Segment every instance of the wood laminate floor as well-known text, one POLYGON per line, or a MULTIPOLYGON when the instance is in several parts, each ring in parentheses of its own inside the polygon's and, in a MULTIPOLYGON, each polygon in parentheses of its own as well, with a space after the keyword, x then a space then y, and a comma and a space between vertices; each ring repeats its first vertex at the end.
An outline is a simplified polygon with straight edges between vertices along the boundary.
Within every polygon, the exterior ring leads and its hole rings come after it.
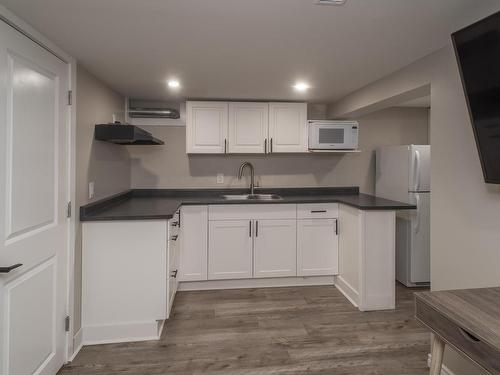
POLYGON ((413 291, 397 285, 397 310, 377 312, 360 312, 349 303, 334 286, 247 289, 215 291, 181 292, 177 294, 172 318, 167 322, 160 341, 88 346, 83 348, 72 363, 64 367, 58 374, 65 375, 113 375, 198 374, 287 375, 310 374, 349 374, 420 375, 429 374, 426 362, 429 349, 429 332, 413 318, 414 310, 413 291))

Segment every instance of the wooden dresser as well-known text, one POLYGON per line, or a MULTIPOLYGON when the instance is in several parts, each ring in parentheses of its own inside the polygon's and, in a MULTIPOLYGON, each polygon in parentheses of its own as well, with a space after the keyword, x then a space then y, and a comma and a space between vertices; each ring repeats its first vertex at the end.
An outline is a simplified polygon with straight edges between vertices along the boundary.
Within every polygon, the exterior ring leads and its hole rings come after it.
POLYGON ((490 288, 416 293, 416 318, 430 329, 433 333, 431 375, 441 374, 442 358, 445 345, 450 345, 471 360, 487 371, 492 374, 500 374, 500 287, 496 288, 490 288))

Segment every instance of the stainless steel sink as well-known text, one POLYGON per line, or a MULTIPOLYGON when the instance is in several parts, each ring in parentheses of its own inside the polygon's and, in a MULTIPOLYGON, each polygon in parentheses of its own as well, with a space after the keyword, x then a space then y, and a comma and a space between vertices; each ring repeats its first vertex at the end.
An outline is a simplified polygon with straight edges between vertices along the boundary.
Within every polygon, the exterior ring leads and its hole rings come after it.
POLYGON ((274 194, 236 194, 232 195, 224 195, 220 196, 224 199, 229 200, 278 200, 282 199, 282 197, 278 195, 274 194))

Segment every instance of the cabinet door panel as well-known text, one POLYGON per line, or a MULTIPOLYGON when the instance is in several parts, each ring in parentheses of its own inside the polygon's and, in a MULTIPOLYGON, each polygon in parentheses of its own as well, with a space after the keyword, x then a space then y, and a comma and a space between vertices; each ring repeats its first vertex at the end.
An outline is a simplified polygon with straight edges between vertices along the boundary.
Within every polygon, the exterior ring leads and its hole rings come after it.
POLYGON ((208 279, 212 280, 221 279, 227 279, 252 278, 252 254, 253 240, 251 232, 251 221, 247 220, 237 220, 233 221, 209 221, 209 249, 208 272, 208 279))
POLYGON ((256 220, 255 225, 254 264, 254 277, 273 277, 296 276, 296 251, 297 247, 296 240, 296 220, 256 220))
POLYGON ((180 233, 179 238, 181 243, 180 254, 179 281, 194 281, 207 280, 207 264, 208 242, 208 206, 183 206, 181 210, 180 219, 180 233))
POLYGON ((186 125, 186 147, 187 153, 225 153, 227 145, 228 109, 228 102, 198 102, 188 101, 186 105, 187 118, 186 125))
POLYGON ((287 153, 308 152, 307 137, 307 107, 306 103, 269 103, 269 125, 270 151, 273 153, 287 153))
POLYGON ((336 232, 336 219, 303 219, 297 221, 297 271, 299 276, 330 275, 334 275, 338 274, 338 236, 336 232))
POLYGON ((267 103, 251 103, 245 102, 241 103, 235 102, 229 103, 229 120, 228 135, 229 141, 228 148, 228 152, 233 153, 265 153, 265 146, 264 142, 267 137, 268 127, 268 109, 269 107, 267 103))

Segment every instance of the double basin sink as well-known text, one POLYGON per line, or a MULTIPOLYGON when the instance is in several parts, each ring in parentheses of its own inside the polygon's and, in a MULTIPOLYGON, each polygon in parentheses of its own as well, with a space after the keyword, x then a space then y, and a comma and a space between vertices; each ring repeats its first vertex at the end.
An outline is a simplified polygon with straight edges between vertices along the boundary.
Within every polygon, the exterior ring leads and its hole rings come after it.
POLYGON ((278 200, 282 199, 282 197, 276 194, 233 194, 231 195, 224 195, 220 196, 224 199, 229 200, 264 200, 262 201, 278 200))

